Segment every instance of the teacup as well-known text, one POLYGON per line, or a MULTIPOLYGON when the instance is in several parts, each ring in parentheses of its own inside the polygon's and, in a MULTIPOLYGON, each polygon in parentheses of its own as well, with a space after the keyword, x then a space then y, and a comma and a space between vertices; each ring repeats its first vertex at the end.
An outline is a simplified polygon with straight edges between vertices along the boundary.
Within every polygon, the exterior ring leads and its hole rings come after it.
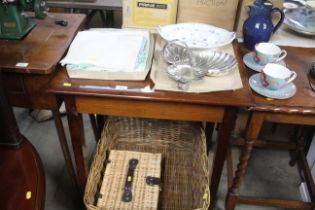
POLYGON ((271 43, 262 42, 255 45, 255 56, 254 58, 255 62, 261 65, 264 65, 270 63, 276 63, 282 60, 287 56, 287 52, 276 45, 271 43))
POLYGON ((263 69, 260 77, 262 85, 267 88, 273 90, 277 90, 282 88, 290 83, 295 79, 297 75, 296 72, 290 70, 284 66, 283 66, 279 64, 269 63, 263 69))

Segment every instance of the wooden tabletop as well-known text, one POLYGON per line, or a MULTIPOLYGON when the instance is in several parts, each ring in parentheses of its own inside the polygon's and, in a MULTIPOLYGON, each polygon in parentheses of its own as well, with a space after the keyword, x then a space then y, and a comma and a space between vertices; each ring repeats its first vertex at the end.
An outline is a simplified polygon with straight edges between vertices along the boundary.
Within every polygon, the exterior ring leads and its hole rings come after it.
MULTIPOLYGON (((253 106, 251 97, 251 93, 245 73, 245 68, 241 62, 240 65, 240 73, 242 78, 243 88, 235 91, 226 91, 206 93, 188 93, 153 90, 154 85, 150 78, 149 74, 145 81, 123 81, 101 80, 75 79, 70 79, 66 71, 63 67, 53 79, 49 85, 48 91, 56 94, 71 95, 81 95, 105 97, 133 99, 141 100, 162 101, 203 104, 214 105, 241 106, 246 107, 253 106)), ((234 47, 239 47, 236 43, 234 47)), ((241 58, 238 57, 239 63, 241 58)))
POLYGON ((23 40, 0 40, 0 70, 12 72, 38 74, 49 74, 55 67, 66 51, 78 29, 84 21, 85 15, 79 14, 65 14, 57 13, 53 14, 57 20, 65 20, 69 24, 65 27, 54 24, 55 20, 47 16, 44 20, 36 20, 36 26, 23 40), (26 64, 26 67, 17 67, 19 63, 26 64))
MULTIPOLYGON (((285 47, 280 47, 287 51, 288 55, 284 60, 287 66, 291 70, 296 71, 297 77, 293 82, 297 88, 297 93, 291 98, 282 100, 276 99, 270 99, 253 92, 254 100, 256 106, 252 108, 256 110, 279 112, 310 114, 315 114, 315 92, 313 92, 309 84, 307 76, 309 68, 311 62, 315 62, 315 49, 309 48, 285 47)), ((244 56, 248 51, 242 44, 239 50, 240 56, 244 56)), ((246 72, 248 77, 258 72, 256 72, 248 68, 247 68, 246 72)))
POLYGON ((122 10, 122 0, 104 0, 86 1, 82 0, 78 1, 74 0, 47 0, 47 5, 50 7, 69 8, 80 9, 84 9, 103 10, 122 10))

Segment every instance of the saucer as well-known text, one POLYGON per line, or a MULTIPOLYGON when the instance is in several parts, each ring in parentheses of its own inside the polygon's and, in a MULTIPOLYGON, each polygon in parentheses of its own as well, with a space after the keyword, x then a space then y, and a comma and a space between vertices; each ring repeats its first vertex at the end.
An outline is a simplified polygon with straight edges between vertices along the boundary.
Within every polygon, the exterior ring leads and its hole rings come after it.
POLYGON ((295 95, 296 91, 296 86, 292 83, 289 84, 282 88, 278 90, 271 90, 266 88, 261 84, 260 77, 260 73, 259 73, 252 75, 249 80, 250 87, 256 92, 261 95, 269 98, 278 99, 286 99, 291 97, 295 95))
MULTIPOLYGON (((254 57, 254 52, 249 52, 251 53, 247 53, 243 58, 243 61, 247 67, 248 67, 253 70, 259 72, 261 72, 263 68, 266 65, 259 64, 255 62, 254 57)), ((285 62, 282 60, 276 63, 284 66, 286 66, 285 62)))

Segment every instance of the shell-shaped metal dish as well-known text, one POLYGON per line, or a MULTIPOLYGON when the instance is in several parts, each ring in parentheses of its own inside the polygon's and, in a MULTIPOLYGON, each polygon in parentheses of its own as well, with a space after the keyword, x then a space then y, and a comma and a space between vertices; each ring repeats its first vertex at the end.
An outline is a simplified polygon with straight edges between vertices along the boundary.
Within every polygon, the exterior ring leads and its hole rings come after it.
POLYGON ((226 75, 232 72, 237 63, 235 57, 227 53, 219 52, 213 51, 215 52, 194 52, 192 55, 191 61, 191 65, 196 68, 205 70, 207 76, 215 77, 222 76, 226 75))
POLYGON ((178 40, 174 40, 165 44, 161 53, 163 58, 166 63, 171 64, 179 64, 177 63, 186 64, 184 63, 189 64, 191 55, 191 53, 186 43, 178 40))

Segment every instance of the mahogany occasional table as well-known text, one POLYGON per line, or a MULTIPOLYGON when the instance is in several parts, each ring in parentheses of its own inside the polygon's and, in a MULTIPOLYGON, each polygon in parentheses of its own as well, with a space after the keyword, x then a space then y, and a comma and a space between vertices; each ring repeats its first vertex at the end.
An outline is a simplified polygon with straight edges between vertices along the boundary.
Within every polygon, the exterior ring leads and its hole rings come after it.
MULTIPOLYGON (((77 172, 79 176, 82 191, 86 182, 88 170, 85 157, 83 125, 81 113, 122 116, 179 120, 221 123, 220 130, 218 136, 218 144, 215 154, 210 186, 212 206, 214 202, 229 142, 230 135, 234 125, 236 110, 236 106, 248 107, 253 105, 251 97, 251 91, 248 85, 247 78, 244 72, 244 66, 240 66, 240 72, 244 88, 239 90, 208 93, 190 93, 159 91, 153 89, 153 83, 148 76, 145 81, 112 81, 72 79, 69 78, 65 69, 60 69, 51 82, 48 91, 65 100, 69 126, 73 148, 75 156, 77 172), (150 91, 142 91, 144 87, 149 87, 150 91), (122 89, 119 87, 126 87, 122 89)), ((238 57, 239 62, 241 57, 238 57)))

